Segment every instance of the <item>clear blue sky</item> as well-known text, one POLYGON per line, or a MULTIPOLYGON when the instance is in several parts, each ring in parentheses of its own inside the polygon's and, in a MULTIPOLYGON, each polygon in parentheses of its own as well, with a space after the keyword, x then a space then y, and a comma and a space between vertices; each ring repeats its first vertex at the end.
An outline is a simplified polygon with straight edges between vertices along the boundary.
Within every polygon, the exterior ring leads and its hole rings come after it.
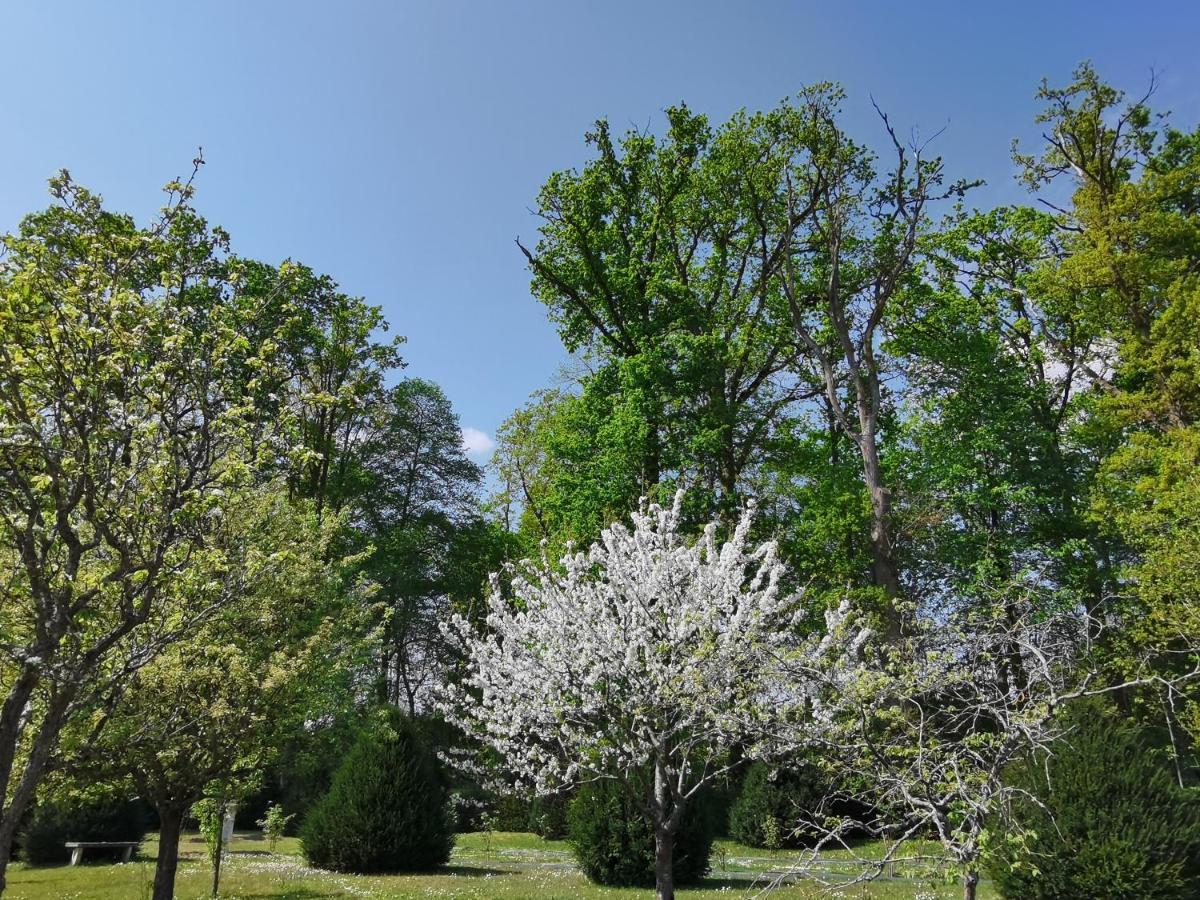
POLYGON ((209 219, 229 229, 239 252, 276 263, 289 255, 333 276, 347 289, 383 306, 395 332, 407 335, 408 374, 437 380, 449 394, 465 425, 490 433, 532 391, 549 383, 563 357, 557 338, 528 290, 528 276, 512 238, 535 238, 536 224, 528 209, 547 174, 585 159, 582 134, 594 118, 606 116, 616 125, 661 126, 661 109, 682 100, 720 120, 739 107, 765 108, 811 81, 840 80, 849 91, 848 122, 860 138, 878 142, 870 95, 903 127, 917 126, 926 134, 948 125, 937 145, 953 175, 987 178, 989 186, 974 197, 981 206, 1018 197, 1008 151, 1012 137, 1033 135, 1034 91, 1042 75, 1063 83, 1079 60, 1091 57, 1104 77, 1133 91, 1144 85, 1152 66, 1162 77, 1156 103, 1185 125, 1200 121, 1200 2, 1148 2, 740 2, 624 0, 289 2, 69 2, 12 0, 0 6, 0 59, 4 112, 0 143, 0 230, 13 228, 23 213, 46 204, 45 179, 62 166, 117 207, 144 218, 159 205, 161 184, 186 170, 198 144, 208 161, 200 180, 199 206, 209 219))

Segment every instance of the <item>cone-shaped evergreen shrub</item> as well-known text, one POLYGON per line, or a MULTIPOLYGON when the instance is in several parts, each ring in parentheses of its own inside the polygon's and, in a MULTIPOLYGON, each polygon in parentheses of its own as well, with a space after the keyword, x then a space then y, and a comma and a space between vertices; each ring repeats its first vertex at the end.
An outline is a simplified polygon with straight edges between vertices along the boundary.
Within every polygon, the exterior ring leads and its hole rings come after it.
POLYGON ((1135 897, 1144 900, 1179 900, 1200 897, 1200 794, 1193 788, 1180 788, 1163 757, 1152 750, 1133 726, 1118 724, 1099 704, 1086 704, 1076 715, 1077 729, 1061 741, 1048 761, 1031 761, 1010 773, 1011 782, 1031 792, 1045 807, 1026 799, 1015 804, 1014 818, 1026 832, 1027 855, 1019 852, 1019 842, 999 840, 990 873, 1003 897, 1024 900, 1115 900, 1135 897))
MULTIPOLYGON (((653 827, 645 811, 621 783, 611 780, 604 780, 584 785, 570 803, 568 811, 569 841, 577 861, 586 877, 599 885, 655 886, 655 843, 653 827)), ((676 884, 683 885, 699 881, 708 873, 713 837, 710 815, 703 796, 694 799, 685 810, 674 848, 674 876, 676 884)))
POLYGON ((412 723, 397 713, 390 717, 388 727, 360 738, 336 773, 328 794, 309 812, 301 831, 303 853, 310 866, 342 872, 423 871, 442 865, 449 859, 454 837, 448 817, 446 790, 436 761, 412 723))
POLYGON ((810 766, 783 766, 776 768, 762 762, 755 762, 747 770, 739 795, 729 810, 729 835, 741 843, 751 846, 768 848, 801 846, 805 835, 797 833, 797 826, 802 817, 812 812, 822 800, 823 783, 810 766))

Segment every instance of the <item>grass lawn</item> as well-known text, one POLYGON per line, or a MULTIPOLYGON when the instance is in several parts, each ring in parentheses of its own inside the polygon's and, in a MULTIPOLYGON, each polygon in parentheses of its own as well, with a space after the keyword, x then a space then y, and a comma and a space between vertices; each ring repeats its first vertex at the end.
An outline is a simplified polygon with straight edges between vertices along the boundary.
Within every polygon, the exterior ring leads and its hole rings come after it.
MULTIPOLYGON (((588 884, 575 870, 566 844, 523 833, 461 834, 450 865, 434 873, 413 875, 367 876, 340 875, 309 869, 304 865, 296 839, 284 839, 272 855, 259 833, 236 833, 222 876, 222 898, 276 898, 291 900, 332 897, 405 898, 463 898, 513 900, 567 900, 578 898, 644 898, 652 896, 649 890, 603 888, 588 884)), ((157 844, 152 835, 132 863, 30 868, 18 863, 10 868, 8 897, 12 900, 135 900, 149 896, 157 844)), ((786 867, 793 857, 783 850, 773 853, 722 841, 713 857, 714 872, 704 886, 678 891, 689 899, 753 896, 759 890, 752 885, 755 873, 786 867)), ((839 890, 831 896, 877 900, 907 900, 961 897, 960 887, 935 880, 908 881, 900 879, 839 890)), ((179 900, 200 900, 209 896, 210 870, 201 839, 195 834, 184 835, 176 894, 179 900)), ((773 891, 770 897, 788 900, 821 896, 815 885, 796 884, 773 891)), ((994 898, 985 883, 980 898, 994 898)))

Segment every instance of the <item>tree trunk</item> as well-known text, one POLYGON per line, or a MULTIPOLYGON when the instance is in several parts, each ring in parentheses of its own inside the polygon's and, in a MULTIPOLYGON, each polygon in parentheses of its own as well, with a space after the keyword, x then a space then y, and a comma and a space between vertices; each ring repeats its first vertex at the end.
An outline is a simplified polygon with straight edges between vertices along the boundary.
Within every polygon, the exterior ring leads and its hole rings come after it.
POLYGON ((220 826, 217 834, 215 851, 213 862, 212 898, 219 898, 219 890, 221 867, 224 848, 224 824, 226 807, 222 804, 219 808, 219 820, 220 826))
POLYGON ((0 711, 0 792, 0 806, 8 794, 13 767, 20 738, 26 724, 25 717, 30 699, 40 679, 36 668, 26 665, 12 685, 0 711))
MULTIPOLYGON (((884 477, 874 430, 874 418, 864 413, 859 415, 863 425, 860 441, 864 478, 870 497, 872 513, 871 523, 872 573, 873 584, 882 589, 889 602, 902 596, 899 568, 895 558, 892 540, 892 515, 890 494, 884 482, 884 477)), ((889 637, 896 640, 900 635, 900 623, 899 616, 895 609, 889 606, 884 612, 889 637)))
POLYGON ((669 825, 655 825, 655 860, 656 900, 674 900, 675 896, 673 868, 674 832, 669 825))
POLYGON ((15 833, 15 826, 20 817, 12 817, 6 816, 0 823, 0 895, 5 891, 7 867, 12 853, 12 845, 15 833))
POLYGON ((0 712, 0 895, 4 891, 6 884, 6 872, 16 828, 24 810, 15 803, 4 804, 10 793, 10 785, 16 752, 25 723, 23 719, 30 698, 38 682, 37 671, 27 666, 13 684, 0 712))
POLYGON ((675 900, 673 861, 675 835, 682 819, 683 807, 681 802, 673 798, 668 776, 661 759, 655 762, 654 785, 655 876, 656 880, 656 900, 675 900))
MULTIPOLYGON (((7 789, 8 805, 0 811, 0 895, 6 887, 6 869, 11 856, 15 833, 24 813, 34 799, 35 793, 43 777, 52 751, 56 745, 74 694, 74 689, 66 689, 52 695, 45 713, 37 724, 37 730, 19 779, 14 788, 7 783, 3 787, 7 789)), ((11 760, 9 760, 8 778, 11 782, 11 760)), ((16 739, 20 739, 20 729, 15 732, 16 739)), ((0 795, 0 804, 5 799, 0 795)))
POLYGON ((976 892, 979 879, 978 871, 970 870, 964 874, 963 884, 964 888, 963 893, 964 900, 976 900, 976 892))
POLYGON ((160 821, 159 844, 152 896, 152 900, 173 900, 178 860, 180 838, 183 822, 184 812, 183 808, 171 806, 159 806, 160 821))

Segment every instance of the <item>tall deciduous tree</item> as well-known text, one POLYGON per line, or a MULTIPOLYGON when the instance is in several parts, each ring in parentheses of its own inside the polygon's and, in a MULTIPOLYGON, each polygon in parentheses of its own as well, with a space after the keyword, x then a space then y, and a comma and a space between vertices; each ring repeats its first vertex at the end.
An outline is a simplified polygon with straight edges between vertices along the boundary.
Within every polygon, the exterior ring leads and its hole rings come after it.
POLYGON ((174 604, 168 587, 188 569, 223 516, 219 495, 242 484, 255 468, 265 422, 252 399, 275 381, 273 341, 247 339, 248 324, 264 314, 260 300, 240 293, 226 253, 227 238, 193 211, 191 182, 167 185, 168 203, 161 216, 146 228, 104 209, 99 198, 75 184, 65 172, 50 183, 57 204, 25 219, 19 233, 3 238, 7 256, 0 271, 0 654, 4 698, 0 716, 0 890, 16 824, 31 799, 63 727, 94 690, 136 668, 227 599, 217 590, 174 604))
MULTIPOLYGON (((886 335, 887 319, 899 296, 920 282, 919 244, 930 228, 927 209, 931 202, 964 193, 968 185, 961 182, 945 186, 941 159, 926 157, 923 146, 906 146, 899 141, 886 116, 882 117, 894 151, 895 164, 880 176, 870 153, 847 136, 837 121, 842 92, 825 84, 805 91, 793 113, 804 140, 786 174, 790 229, 782 284, 794 328, 823 387, 832 416, 858 450, 871 509, 870 533, 873 582, 890 602, 902 596, 892 492, 884 469, 881 434, 887 412, 885 390, 887 359, 880 346, 886 335)), ((884 609, 892 634, 897 633, 900 617, 890 605, 884 609)))
POLYGON ((598 155, 581 169, 554 173, 540 192, 541 239, 533 250, 521 245, 532 271, 534 292, 548 307, 568 350, 584 352, 593 370, 582 379, 581 403, 567 403, 570 412, 588 414, 579 439, 595 446, 581 458, 602 461, 622 455, 627 477, 606 481, 625 490, 609 507, 591 511, 597 526, 632 506, 638 495, 663 493, 671 481, 686 484, 695 517, 719 513, 730 523, 770 435, 792 403, 809 391, 791 372, 792 344, 776 278, 788 237, 779 162, 791 153, 796 137, 776 113, 737 116, 719 129, 681 105, 667 110, 668 131, 662 138, 633 131, 616 140, 604 120, 586 137, 598 155))
MULTIPOLYGON (((1036 190, 1049 185, 1070 190, 1069 205, 1050 205, 1057 230, 1054 250, 1039 272, 1046 298, 1059 309, 1066 307, 1079 332, 1096 334, 1108 349, 1102 365, 1081 366, 1081 373, 1097 396, 1088 426, 1106 452, 1090 497, 1089 524, 1116 547, 1117 576, 1105 599, 1110 607, 1116 598, 1132 625, 1125 636, 1134 647, 1157 649, 1166 673, 1188 667, 1199 630, 1194 610, 1197 594, 1190 574, 1200 569, 1196 538, 1196 472, 1200 457, 1200 362, 1200 132, 1175 130, 1148 106, 1155 85, 1134 101, 1101 80, 1091 65, 1083 64, 1065 88, 1042 84, 1044 144, 1036 153, 1016 154, 1029 184, 1036 190)), ((1189 699, 1168 690, 1149 706, 1179 741, 1183 701, 1192 700, 1190 730, 1199 735, 1194 692, 1189 699)))
POLYGON ((372 427, 356 450, 363 490, 349 510, 365 539, 375 547, 365 569, 380 587, 379 601, 387 606, 385 637, 381 650, 380 673, 385 699, 414 713, 446 660, 438 625, 455 603, 484 589, 491 554, 480 542, 489 531, 479 517, 477 494, 483 471, 465 455, 458 418, 440 387, 426 380, 407 378, 386 392, 373 417, 372 427))

